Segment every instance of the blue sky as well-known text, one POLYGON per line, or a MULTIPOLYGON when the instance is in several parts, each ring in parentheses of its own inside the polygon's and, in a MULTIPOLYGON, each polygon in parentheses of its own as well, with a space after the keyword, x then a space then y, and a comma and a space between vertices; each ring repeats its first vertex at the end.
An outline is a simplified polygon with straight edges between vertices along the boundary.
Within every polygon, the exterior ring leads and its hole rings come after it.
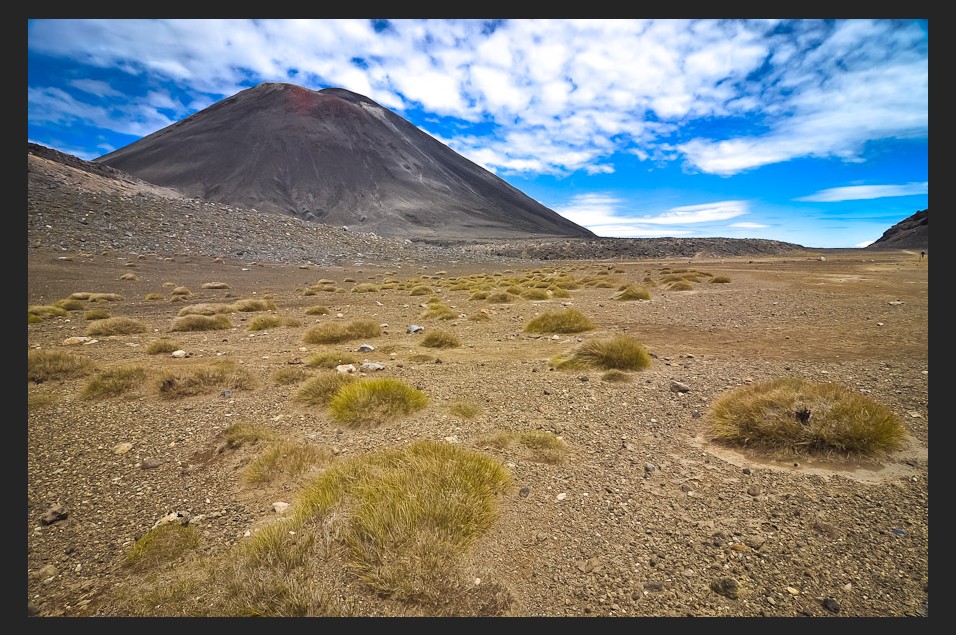
POLYGON ((892 19, 792 20, 694 19, 595 19, 553 19, 307 19, 104 19, 28 20, 28 140, 86 159, 100 157, 260 82, 290 82, 316 90, 339 86, 369 97, 545 205, 602 236, 766 238, 820 248, 863 247, 893 225, 928 206, 928 20, 892 19))

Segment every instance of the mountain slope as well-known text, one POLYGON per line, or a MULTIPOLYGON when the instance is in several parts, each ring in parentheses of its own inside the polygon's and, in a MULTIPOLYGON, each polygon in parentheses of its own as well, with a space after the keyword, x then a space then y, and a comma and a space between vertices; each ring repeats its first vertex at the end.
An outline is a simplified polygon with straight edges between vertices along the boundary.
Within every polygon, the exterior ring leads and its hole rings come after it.
POLYGON ((264 83, 221 101, 181 121, 95 160, 160 186, 172 188, 188 196, 262 211, 286 214, 381 235, 432 238, 594 237, 593 233, 545 207, 485 169, 459 155, 406 120, 365 97, 343 89, 312 90, 286 83, 264 83))
POLYGON ((866 247, 868 249, 890 248, 895 249, 928 249, 928 208, 917 212, 896 224, 884 232, 880 238, 866 247))

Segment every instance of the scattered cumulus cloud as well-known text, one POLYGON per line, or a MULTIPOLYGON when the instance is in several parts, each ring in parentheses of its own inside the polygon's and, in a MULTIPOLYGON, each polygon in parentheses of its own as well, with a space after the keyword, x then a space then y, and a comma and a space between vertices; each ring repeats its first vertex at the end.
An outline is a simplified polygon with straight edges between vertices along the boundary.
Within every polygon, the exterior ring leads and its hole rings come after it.
MULTIPOLYGON (((419 108, 468 124, 495 123, 483 145, 491 146, 496 169, 529 174, 608 173, 618 152, 683 163, 691 170, 724 176, 809 156, 858 161, 868 141, 928 134, 928 69, 925 33, 889 20, 799 20, 782 29, 778 20, 517 19, 494 22, 467 19, 325 20, 261 19, 91 20, 39 20, 31 22, 28 45, 33 52, 124 71, 132 78, 150 72, 156 92, 169 91, 169 104, 211 103, 260 81, 294 81, 316 89, 335 85, 363 94, 392 109, 419 108), (696 129, 695 120, 752 116, 755 124, 718 135, 696 129), (508 142, 524 134, 548 139, 544 148, 508 142)), ((84 79, 73 83, 72 105, 40 85, 30 95, 30 117, 56 111, 108 130, 146 135, 170 123, 164 117, 133 108, 115 111, 82 95, 107 95, 118 88, 84 79), (51 108, 58 99, 64 108, 51 108)), ((151 107, 168 108, 151 96, 151 107)))

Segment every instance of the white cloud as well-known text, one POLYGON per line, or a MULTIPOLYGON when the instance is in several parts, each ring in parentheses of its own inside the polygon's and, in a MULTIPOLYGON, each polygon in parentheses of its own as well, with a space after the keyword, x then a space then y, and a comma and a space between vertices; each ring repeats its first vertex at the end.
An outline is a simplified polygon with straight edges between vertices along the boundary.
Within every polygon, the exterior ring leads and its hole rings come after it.
MULTIPOLYGON (((690 206, 676 207, 657 214, 635 215, 622 210, 626 203, 625 199, 613 195, 601 193, 576 195, 567 205, 551 207, 564 217, 595 232, 598 236, 611 237, 632 237, 681 236, 691 234, 694 230, 686 226, 723 221, 749 213, 747 202, 730 200, 690 206)), ((742 223, 735 223, 726 227, 735 228, 758 228, 762 225, 742 223)))
MULTIPOLYGON (((723 176, 804 157, 831 157, 860 162, 868 142, 887 138, 924 137, 928 134, 928 57, 921 27, 887 20, 798 20, 777 31, 773 20, 513 19, 487 30, 485 20, 398 19, 380 34, 364 19, 265 19, 93 20, 31 20, 28 45, 32 51, 124 72, 137 80, 149 72, 151 86, 170 84, 182 103, 207 104, 258 81, 295 81, 315 89, 336 85, 363 94, 391 109, 414 107, 467 122, 496 122, 481 143, 456 142, 460 147, 489 148, 495 166, 539 170, 544 174, 609 172, 614 152, 630 153, 663 162, 681 158, 694 170, 723 176), (511 143, 530 136, 546 142, 536 145, 511 143), (737 116, 754 118, 752 126, 737 116), (720 127, 728 116, 733 125, 720 127)), ((158 89, 146 100, 106 112, 83 102, 83 94, 104 96, 124 91, 90 79, 73 84, 82 93, 64 98, 34 85, 30 115, 46 110, 49 118, 82 121, 119 132, 147 134, 170 123, 147 108, 178 109, 174 99, 161 106, 158 89)))
POLYGON ((814 194, 794 199, 798 201, 821 202, 836 202, 850 200, 859 200, 901 196, 920 195, 928 193, 928 182, 911 182, 911 183, 892 185, 867 185, 839 187, 822 190, 814 194))

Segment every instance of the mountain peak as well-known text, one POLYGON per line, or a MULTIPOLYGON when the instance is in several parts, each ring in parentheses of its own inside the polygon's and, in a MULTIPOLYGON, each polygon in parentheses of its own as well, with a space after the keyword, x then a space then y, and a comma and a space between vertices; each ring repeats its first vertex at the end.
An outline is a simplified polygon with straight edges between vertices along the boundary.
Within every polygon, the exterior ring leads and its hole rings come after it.
POLYGON ((174 189, 186 196, 310 220, 382 235, 456 240, 546 237, 594 237, 593 233, 535 201, 494 174, 463 157, 400 116, 364 96, 342 88, 328 88, 317 91, 293 84, 268 82, 249 88, 118 150, 95 160, 157 185, 174 189))

